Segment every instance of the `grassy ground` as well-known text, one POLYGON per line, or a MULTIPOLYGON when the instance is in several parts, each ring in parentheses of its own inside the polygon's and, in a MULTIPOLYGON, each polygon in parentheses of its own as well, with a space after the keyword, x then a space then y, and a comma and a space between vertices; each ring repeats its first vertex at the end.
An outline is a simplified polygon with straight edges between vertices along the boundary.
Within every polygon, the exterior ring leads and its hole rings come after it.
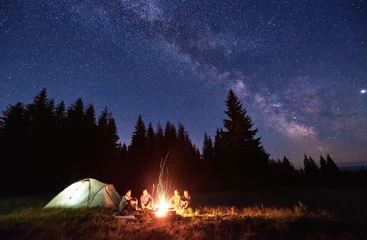
POLYGON ((0 239, 349 239, 367 239, 367 227, 364 208, 366 193, 361 190, 355 195, 360 197, 355 200, 351 199, 354 195, 346 196, 344 191, 332 191, 327 193, 329 197, 325 199, 321 193, 317 196, 313 190, 307 194, 302 192, 309 198, 300 199, 304 205, 295 201, 287 205, 281 202, 281 198, 292 199, 301 195, 280 190, 275 194, 270 192, 266 193, 258 193, 236 194, 227 193, 211 195, 197 195, 197 200, 202 206, 195 206, 182 214, 182 216, 171 220, 165 219, 157 220, 144 218, 140 221, 132 222, 114 219, 112 215, 114 211, 107 209, 96 209, 60 210, 54 209, 42 210, 42 206, 51 198, 46 196, 26 199, 5 199, 0 202, 0 239), (239 200, 241 196, 247 199, 246 206, 213 206, 216 198, 221 205, 227 200, 235 202, 232 198, 239 200), (212 206, 204 207, 204 202, 209 202, 212 206), (311 199, 318 199, 319 205, 311 199), (330 205, 330 199, 336 199, 330 205), (349 214, 349 208, 353 214, 349 214))

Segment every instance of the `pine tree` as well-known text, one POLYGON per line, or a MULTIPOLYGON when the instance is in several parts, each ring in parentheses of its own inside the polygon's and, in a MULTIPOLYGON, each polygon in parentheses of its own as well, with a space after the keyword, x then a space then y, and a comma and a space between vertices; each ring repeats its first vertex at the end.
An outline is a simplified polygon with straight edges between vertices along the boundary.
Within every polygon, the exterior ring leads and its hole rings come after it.
POLYGON ((199 173, 202 177, 201 180, 204 187, 203 188, 207 189, 213 185, 213 180, 215 177, 213 170, 214 172, 214 156, 213 143, 210 136, 205 132, 204 134, 204 138, 202 146, 202 154, 199 167, 199 173))
POLYGON ((55 181, 54 185, 55 189, 64 187, 66 183, 70 181, 69 176, 63 172, 68 171, 68 167, 74 163, 70 160, 70 156, 68 152, 68 144, 67 122, 66 107, 64 101, 62 101, 54 108, 54 121, 55 125, 54 135, 54 139, 53 143, 55 147, 54 154, 54 160, 58 162, 63 162, 58 168, 58 174, 55 181))
POLYGON ((208 164, 212 164, 213 157, 214 155, 213 147, 213 143, 210 136, 209 137, 205 131, 204 136, 204 138, 202 150, 203 154, 202 157, 205 163, 208 164))
POLYGON ((69 143, 68 147, 71 151, 71 157, 75 157, 75 159, 79 159, 82 153, 80 150, 82 146, 83 142, 84 124, 84 104, 81 98, 79 98, 68 108, 67 113, 67 123, 68 143, 69 143))
POLYGON ((283 178, 284 183, 292 183, 295 179, 296 175, 296 171, 293 165, 288 159, 285 155, 282 160, 281 162, 278 158, 278 162, 279 164, 278 166, 280 169, 280 173, 283 178))
POLYGON ((65 108, 65 103, 66 102, 62 101, 55 107, 55 114, 54 112, 55 117, 62 119, 66 117, 66 111, 65 113, 66 106, 65 108))
POLYGON ((98 127, 99 135, 101 135, 105 136, 106 132, 107 132, 108 118, 109 112, 107 107, 105 107, 98 118, 98 127))
MULTIPOLYGON (((160 167, 160 162, 161 158, 165 157, 165 154, 163 148, 164 142, 164 136, 162 127, 160 123, 161 122, 158 122, 155 133, 154 134, 154 146, 152 156, 151 158, 150 171, 148 172, 152 173, 150 175, 151 180, 150 183, 156 183, 158 180, 158 174, 160 170, 159 165, 160 167)), ((147 135, 148 136, 148 132, 147 135)))
POLYGON ((132 135, 130 148, 132 149, 130 150, 134 150, 134 148, 137 148, 136 151, 141 150, 145 150, 147 142, 146 131, 145 125, 141 115, 139 115, 138 119, 135 126, 135 130, 132 135))
POLYGON ((151 121, 148 125, 147 134, 147 141, 148 155, 153 155, 153 151, 154 151, 156 142, 155 138, 155 134, 151 121))
POLYGON ((156 138, 152 123, 150 122, 149 122, 146 134, 147 143, 146 152, 146 169, 143 170, 143 174, 145 177, 145 185, 149 186, 151 183, 156 182, 156 175, 159 170, 158 171, 159 163, 159 157, 155 156, 156 146, 156 138))
POLYGON ((327 158, 326 163, 327 161, 327 166, 328 172, 331 174, 329 175, 334 175, 338 174, 339 170, 338 166, 336 164, 332 159, 329 154, 327 154, 327 158))
POLYGON ((33 102, 27 105, 27 109, 26 112, 29 122, 30 131, 32 136, 32 144, 38 144, 42 145, 45 141, 50 143, 50 139, 47 139, 50 131, 53 126, 52 125, 53 114, 54 108, 54 104, 53 100, 49 100, 47 97, 47 92, 44 87, 39 94, 35 96, 33 102))
POLYGON ((12 137, 21 139, 20 138, 24 136, 24 133, 28 131, 27 127, 25 124, 26 119, 25 118, 25 109, 23 103, 19 102, 17 104, 13 105, 11 105, 4 110, 2 111, 3 115, 0 119, 0 127, 2 131, 6 138, 12 137))
POLYGON ((87 153, 87 158, 91 158, 92 156, 96 154, 95 149, 97 146, 97 126, 95 112, 93 104, 89 104, 85 111, 84 115, 83 124, 83 131, 84 129, 83 136, 83 142, 85 142, 85 147, 84 145, 85 150, 87 153))
POLYGON ((84 114, 85 116, 84 109, 84 104, 82 99, 80 98, 78 98, 69 108, 67 112, 67 117, 71 126, 76 128, 76 130, 80 130, 82 129, 81 126, 83 126, 84 114))
POLYGON ((109 150, 112 156, 115 157, 116 155, 116 151, 118 144, 119 138, 118 131, 116 125, 115 120, 112 116, 112 113, 109 113, 107 127, 106 131, 107 135, 107 142, 109 145, 109 150))
MULTIPOLYGON (((118 155, 119 161, 120 161, 124 164, 126 163, 127 157, 127 147, 125 143, 121 145, 121 142, 118 146, 118 155)), ((118 172, 122 172, 123 168, 118 170, 120 171, 118 172)))
POLYGON ((201 161, 201 155, 200 151, 198 147, 194 145, 195 153, 195 160, 196 162, 201 161))
POLYGON ((179 143, 180 146, 185 146, 185 130, 184 126, 180 123, 178 125, 177 135, 177 139, 179 143))
POLYGON ((28 158, 32 163, 29 170, 33 175, 33 184, 43 188, 46 192, 50 188, 49 184, 45 183, 44 180, 56 175, 49 164, 49 156, 53 156, 55 147, 54 142, 56 139, 54 135, 55 134, 56 124, 54 116, 54 101, 47 98, 47 91, 44 87, 34 98, 33 102, 27 105, 25 114, 30 134, 29 143, 29 154, 28 158))
POLYGON ((19 102, 14 105, 11 105, 2 111, 3 115, 0 119, 1 124, 0 129, 0 148, 1 152, 0 163, 3 170, 1 175, 0 173, 0 179, 4 182, 12 182, 10 190, 6 188, 1 192, 14 193, 20 189, 13 186, 21 186, 25 182, 32 183, 30 179, 26 179, 31 176, 30 174, 33 169, 32 168, 28 148, 29 130, 27 126, 27 122, 25 116, 26 111, 23 103, 19 102))
POLYGON ((67 143, 66 148, 68 151, 68 160, 74 167, 70 171, 69 175, 70 177, 70 181, 77 181, 78 179, 85 178, 85 164, 84 160, 85 158, 84 153, 85 149, 84 134, 85 131, 84 126, 84 114, 85 116, 84 108, 84 104, 81 98, 78 98, 67 110, 67 126, 66 130, 67 134, 67 143))
POLYGON ((173 182, 177 184, 181 182, 182 169, 180 169, 182 161, 181 163, 181 158, 178 147, 177 135, 177 131, 175 125, 168 121, 167 121, 164 129, 163 148, 163 153, 164 157, 169 151, 169 157, 167 161, 166 166, 169 170, 170 174, 170 177, 173 182))
POLYGON ((319 168, 314 160, 310 155, 309 158, 309 167, 316 175, 319 170, 319 168))
POLYGON ((174 160, 177 162, 176 167, 179 171, 176 171, 177 179, 181 184, 185 186, 185 185, 189 184, 189 180, 187 178, 187 172, 189 172, 190 171, 192 166, 191 165, 190 159, 188 158, 188 154, 185 141, 187 132, 186 131, 183 125, 184 124, 178 123, 178 128, 176 136, 177 136, 176 146, 174 150, 175 150, 177 158, 177 159, 174 160))
POLYGON ((264 177, 267 175, 268 159, 269 155, 265 151, 262 146, 260 137, 255 137, 258 131, 254 126, 250 117, 248 116, 246 111, 232 90, 230 90, 226 101, 227 110, 225 112, 229 119, 224 119, 223 124, 227 131, 221 133, 226 144, 226 148, 225 152, 229 160, 225 173, 228 178, 233 175, 233 184, 240 188, 244 181, 250 181, 256 179, 258 180, 254 184, 260 183, 265 183, 266 181, 264 177))
POLYGON ((156 134, 156 139, 157 143, 158 143, 162 144, 163 142, 163 138, 164 136, 162 127, 160 123, 158 121, 156 133, 155 136, 156 134))
POLYGON ((305 167, 309 165, 309 160, 306 154, 304 156, 303 162, 304 168, 307 168, 305 167))
POLYGON ((335 185, 335 178, 339 170, 337 166, 333 160, 331 158, 329 154, 327 156, 327 160, 325 160, 325 158, 321 156, 320 157, 320 174, 323 179, 322 183, 325 185, 330 186, 335 185))
POLYGON ((189 135, 188 131, 185 130, 184 133, 184 145, 187 152, 187 153, 191 151, 192 147, 192 142, 189 135))
POLYGON ((97 177, 99 176, 93 174, 94 171, 92 169, 94 164, 97 164, 98 160, 98 156, 97 147, 101 145, 97 145, 97 126, 94 106, 91 104, 89 104, 86 109, 84 114, 83 123, 83 135, 82 139, 83 143, 82 148, 83 146, 83 160, 87 165, 83 168, 86 170, 85 175, 97 177))
MULTIPOLYGON (((212 182, 214 182, 215 188, 218 189, 223 190, 227 188, 228 184, 219 177, 217 176, 222 176, 223 174, 223 169, 227 168, 226 167, 226 163, 225 165, 224 161, 229 158, 226 155, 227 148, 227 144, 223 138, 223 130, 218 128, 217 127, 214 140, 213 153, 213 162, 211 166, 211 173, 212 171, 211 178, 212 182)), ((213 184, 212 187, 214 187, 213 184)))
POLYGON ((207 154, 209 158, 208 157, 208 161, 212 162, 214 157, 214 150, 213 141, 211 137, 209 135, 208 137, 208 144, 207 153, 209 154, 207 154))
POLYGON ((123 144, 119 143, 118 145, 117 154, 117 163, 116 163, 114 171, 113 171, 115 175, 114 178, 114 184, 117 189, 122 189, 126 188, 126 183, 124 182, 128 180, 124 175, 124 173, 128 164, 127 155, 127 147, 125 143, 123 144))
POLYGON ((170 151, 171 157, 172 159, 174 153, 172 153, 172 149, 176 146, 177 140, 177 133, 176 128, 173 124, 168 121, 167 121, 165 126, 164 135, 164 147, 166 152, 170 151))
POLYGON ((164 153, 163 149, 164 141, 164 136, 162 127, 160 123, 161 122, 158 122, 155 134, 155 146, 156 144, 154 156, 157 161, 158 168, 157 168, 159 171, 159 163, 161 158, 163 157, 164 153))
POLYGON ((100 169, 104 169, 106 164, 105 163, 101 161, 101 159, 105 159, 106 152, 108 152, 108 132, 109 112, 107 106, 105 106, 98 117, 97 123, 96 134, 96 149, 94 150, 96 153, 94 160, 94 166, 91 175, 99 178, 103 177, 104 174, 108 174, 100 170, 100 169))
POLYGON ((85 111, 84 116, 84 124, 86 129, 94 129, 96 126, 96 119, 94 106, 91 104, 89 104, 85 111))
POLYGON ((290 181, 293 176, 294 178, 295 171, 296 171, 293 165, 288 159, 286 156, 284 156, 281 163, 283 170, 284 168, 285 174, 289 179, 290 181))
POLYGON ((324 176, 328 175, 327 163, 323 156, 321 154, 320 156, 320 173, 323 177, 324 176))
POLYGON ((56 123, 58 127, 61 127, 65 125, 66 115, 65 109, 65 105, 64 101, 61 101, 56 107, 54 113, 54 115, 56 119, 56 123))
POLYGON ((134 132, 133 132, 131 140, 131 144, 128 149, 128 167, 131 171, 132 176, 140 176, 136 183, 137 188, 143 189, 146 181, 142 173, 149 167, 149 163, 146 159, 147 143, 146 128, 143 120, 140 114, 136 123, 134 132))
POLYGON ((293 171, 295 169, 293 165, 293 163, 292 165, 286 156, 284 156, 282 162, 282 163, 285 168, 293 171))
POLYGON ((105 144, 105 151, 104 153, 105 159, 110 164, 105 164, 104 167, 105 171, 103 173, 103 179, 107 179, 105 180, 111 182, 116 182, 123 181, 123 178, 120 177, 120 173, 119 170, 123 167, 122 163, 118 157, 118 149, 119 145, 118 140, 119 140, 118 131, 116 125, 115 120, 112 116, 112 113, 108 113, 108 120, 106 132, 106 136, 107 138, 105 144))
POLYGON ((304 161, 304 172, 309 184, 314 185, 317 183, 319 174, 319 169, 317 165, 311 156, 307 157, 305 154, 304 161))

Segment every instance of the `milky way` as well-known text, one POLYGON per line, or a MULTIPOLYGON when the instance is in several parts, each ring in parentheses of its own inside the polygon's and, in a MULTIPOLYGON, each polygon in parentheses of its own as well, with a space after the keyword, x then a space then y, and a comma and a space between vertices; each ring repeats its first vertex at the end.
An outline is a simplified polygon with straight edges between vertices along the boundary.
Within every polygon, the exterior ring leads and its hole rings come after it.
POLYGON ((299 1, 242 1, 238 0, 226 1, 205 0, 197 1, 172 0, 168 1, 150 0, 73 1, 69 0, 28 0, 8 1, 0 2, 0 109, 20 101, 29 102, 44 86, 56 101, 65 100, 68 105, 81 96, 86 103, 93 103, 99 112, 106 104, 116 119, 122 141, 128 143, 138 114, 142 114, 144 121, 163 124, 168 120, 174 123, 182 122, 196 144, 200 145, 205 131, 213 135, 217 127, 222 127, 225 96, 230 88, 236 92, 257 127, 265 148, 273 158, 288 156, 297 167, 301 164, 303 153, 317 158, 321 154, 330 153, 338 163, 367 161, 367 94, 367 13, 364 1, 299 1))

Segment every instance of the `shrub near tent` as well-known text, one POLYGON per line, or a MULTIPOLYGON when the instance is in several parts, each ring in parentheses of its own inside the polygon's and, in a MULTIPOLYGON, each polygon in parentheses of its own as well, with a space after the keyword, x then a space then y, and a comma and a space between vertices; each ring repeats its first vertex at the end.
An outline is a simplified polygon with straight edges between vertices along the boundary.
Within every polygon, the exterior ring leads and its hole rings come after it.
POLYGON ((121 199, 120 195, 117 192, 112 184, 103 183, 95 179, 87 178, 76 182, 72 184, 66 188, 52 199, 44 208, 81 208, 85 207, 90 208, 94 207, 117 208, 121 199))

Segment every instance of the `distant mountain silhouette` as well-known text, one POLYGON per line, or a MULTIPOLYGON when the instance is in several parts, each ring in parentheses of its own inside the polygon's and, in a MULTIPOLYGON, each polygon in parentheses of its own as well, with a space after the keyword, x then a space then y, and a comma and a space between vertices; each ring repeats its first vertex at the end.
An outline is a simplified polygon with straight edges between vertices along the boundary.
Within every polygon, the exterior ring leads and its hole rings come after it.
POLYGON ((363 162, 359 162, 343 163, 339 163, 338 166, 340 170, 347 170, 354 171, 363 170, 367 170, 367 162, 361 161, 363 162))
POLYGON ((340 170, 344 170, 355 171, 363 170, 367 170, 367 166, 346 166, 342 167, 339 167, 340 170))

